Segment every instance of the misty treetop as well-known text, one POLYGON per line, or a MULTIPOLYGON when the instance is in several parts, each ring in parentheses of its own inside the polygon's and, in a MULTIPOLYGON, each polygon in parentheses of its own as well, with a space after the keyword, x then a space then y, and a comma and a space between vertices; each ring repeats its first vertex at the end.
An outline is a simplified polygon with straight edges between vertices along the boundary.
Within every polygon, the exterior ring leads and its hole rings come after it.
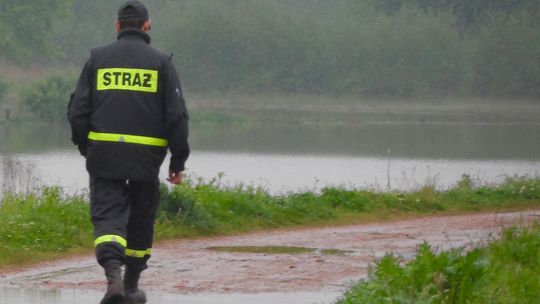
POLYGON ((72 9, 72 0, 49 0, 45 1, 39 0, 0 0, 0 32, 2 39, 0 39, 0 53, 2 58, 14 61, 29 60, 37 60, 39 57, 47 59, 55 54, 53 46, 48 40, 52 34, 48 32, 52 30, 52 24, 55 19, 61 19, 66 17, 72 9))
MULTIPOLYGON (((540 1, 536 0, 233 0, 146 0, 153 23, 152 39, 158 48, 175 54, 174 59, 187 90, 196 91, 269 92, 348 95, 379 98, 424 98, 441 96, 448 97, 540 98, 540 1)), ((0 0, 0 23, 4 39, 0 43, 2 59, 22 64, 37 62, 80 66, 89 57, 89 49, 115 40, 113 24, 117 9, 123 0, 106 1, 64 0, 36 1, 0 0)))
POLYGON ((431 13, 436 14, 442 12, 451 12, 455 17, 457 22, 464 31, 470 30, 483 25, 485 21, 494 15, 499 15, 508 16, 521 11, 527 11, 533 13, 540 21, 540 15, 537 14, 540 7, 540 2, 536 0, 370 0, 377 10, 385 13, 391 15, 408 6, 413 6, 421 10, 425 13, 431 13))

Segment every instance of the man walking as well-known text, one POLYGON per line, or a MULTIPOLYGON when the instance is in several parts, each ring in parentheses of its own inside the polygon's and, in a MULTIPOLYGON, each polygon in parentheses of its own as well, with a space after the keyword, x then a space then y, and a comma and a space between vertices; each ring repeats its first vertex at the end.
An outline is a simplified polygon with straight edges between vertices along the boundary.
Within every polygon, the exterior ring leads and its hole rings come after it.
POLYGON ((72 140, 86 159, 86 166, 90 176, 91 217, 94 228, 95 250, 98 263, 104 268, 108 286, 101 304, 123 304, 146 303, 146 295, 137 288, 141 272, 147 268, 147 262, 152 253, 153 227, 159 203, 159 169, 169 148, 171 152, 168 181, 173 184, 181 184, 185 163, 189 155, 187 112, 176 70, 171 62, 171 56, 161 53, 150 46, 150 38, 147 33, 152 28, 146 7, 140 1, 129 1, 120 7, 115 25, 118 36, 118 41, 92 50, 90 58, 84 67, 68 107, 68 115, 72 132, 72 140), (123 281, 121 275, 121 265, 126 265, 123 281))

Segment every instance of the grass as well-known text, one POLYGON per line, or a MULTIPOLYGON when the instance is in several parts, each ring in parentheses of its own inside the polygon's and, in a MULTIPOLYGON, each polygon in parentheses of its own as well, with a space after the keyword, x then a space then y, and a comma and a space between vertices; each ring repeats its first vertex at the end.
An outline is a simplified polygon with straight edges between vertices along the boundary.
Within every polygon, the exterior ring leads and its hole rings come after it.
POLYGON ((466 175, 454 188, 446 191, 437 191, 432 187, 426 187, 414 192, 377 192, 366 190, 345 190, 337 188, 325 188, 319 193, 308 192, 274 196, 261 189, 241 186, 234 188, 222 188, 218 179, 204 183, 188 182, 170 191, 163 189, 161 211, 156 227, 158 238, 163 239, 204 235, 226 234, 283 227, 312 226, 330 224, 355 223, 371 220, 390 219, 423 215, 461 213, 491 210, 532 208, 540 206, 540 179, 509 179, 501 185, 475 187, 466 175))
POLYGON ((512 228, 503 232, 501 239, 486 246, 466 252, 461 248, 443 252, 438 252, 425 243, 418 248, 416 256, 412 261, 405 262, 399 256, 387 255, 370 269, 368 279, 360 282, 350 290, 337 304, 384 303, 528 303, 540 303, 540 225, 532 228, 512 228))
POLYGON ((54 257, 68 254, 86 248, 92 243, 91 224, 89 218, 89 207, 83 197, 77 196, 68 197, 62 193, 61 189, 55 187, 51 188, 44 188, 40 193, 24 195, 5 195, 1 201, 0 210, 0 253, 1 257, 0 266, 40 261, 44 258, 54 257))
MULTIPOLYGON (((358 223, 370 221, 438 214, 452 214, 478 211, 527 209, 540 207, 540 179, 527 179, 521 178, 509 179, 501 185, 475 187, 467 176, 455 188, 445 191, 436 191, 432 186, 413 192, 389 192, 383 193, 364 190, 345 190, 337 188, 327 188, 318 193, 310 192, 281 195, 271 195, 262 189, 242 186, 227 188, 220 185, 219 178, 208 182, 188 181, 170 191, 163 186, 160 211, 156 223, 156 240, 231 234, 268 229, 358 223)), ((79 252, 91 252, 92 238, 88 204, 83 196, 69 196, 62 193, 61 188, 44 188, 28 195, 4 195, 0 204, 0 261, 0 267, 30 263, 52 257, 57 257, 79 252)))

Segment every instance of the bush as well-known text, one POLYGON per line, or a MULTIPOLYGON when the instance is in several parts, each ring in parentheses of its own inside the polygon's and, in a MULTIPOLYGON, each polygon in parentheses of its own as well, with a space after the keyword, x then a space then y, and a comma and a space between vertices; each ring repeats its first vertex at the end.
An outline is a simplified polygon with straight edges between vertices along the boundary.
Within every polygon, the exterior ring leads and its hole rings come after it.
POLYGON ((360 282, 337 304, 384 303, 522 303, 537 303, 540 298, 540 282, 537 278, 540 274, 540 241, 539 226, 531 228, 512 228, 504 231, 501 239, 483 248, 478 248, 468 252, 462 249, 456 249, 438 253, 425 243, 418 248, 416 256, 413 261, 405 262, 402 258, 391 255, 387 255, 371 268, 368 279, 360 282))
POLYGON ((76 78, 71 76, 55 75, 40 81, 35 82, 23 88, 20 95, 20 101, 23 107, 27 109, 29 113, 39 120, 49 122, 61 121, 65 116, 67 106, 69 99, 70 93, 74 90, 76 78))
POLYGON ((477 94, 484 96, 490 96, 500 98, 509 97, 540 98, 540 66, 532 63, 540 60, 540 33, 538 26, 534 26, 534 13, 525 12, 508 16, 494 16, 478 36, 478 48, 474 54, 475 74, 473 84, 477 94))
MULTIPOLYGON (((473 1, 385 0, 339 0, 329 1, 297 0, 205 0, 154 0, 147 3, 154 20, 153 42, 159 48, 176 54, 174 58, 187 90, 203 92, 222 91, 257 93, 284 92, 288 93, 331 94, 394 99, 415 98, 479 96, 486 97, 533 98, 540 96, 540 73, 538 64, 540 41, 540 2, 536 0, 477 0, 473 1)), ((28 0, 24 1, 5 1, 0 6, 0 24, 5 38, 0 43, 0 56, 7 60, 28 62, 55 59, 61 64, 78 64, 88 57, 87 49, 115 39, 111 23, 114 18, 114 8, 120 1, 51 0, 47 1, 28 0)))
POLYGON ((321 200, 325 202, 334 208, 342 208, 348 210, 361 212, 368 211, 373 208, 373 203, 375 196, 374 194, 367 191, 348 191, 338 188, 329 187, 322 189, 321 200))
POLYGON ((346 92, 375 97, 410 98, 438 95, 458 95, 468 74, 465 45, 459 35, 455 22, 450 14, 441 14, 437 16, 422 13, 416 10, 406 9, 390 17, 383 15, 359 19, 353 26, 342 26, 343 33, 334 35, 337 54, 335 66, 329 69, 333 83, 329 87, 342 93, 346 92))
POLYGON ((191 194, 186 191, 174 191, 170 192, 165 184, 161 184, 160 212, 164 213, 167 217, 181 219, 190 218, 195 215, 195 200, 191 194))

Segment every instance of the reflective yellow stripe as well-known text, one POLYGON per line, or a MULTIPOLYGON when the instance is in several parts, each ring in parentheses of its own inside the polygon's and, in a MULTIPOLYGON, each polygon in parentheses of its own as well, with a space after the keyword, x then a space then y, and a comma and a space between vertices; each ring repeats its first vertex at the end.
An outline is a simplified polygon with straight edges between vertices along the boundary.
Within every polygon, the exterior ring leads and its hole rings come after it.
POLYGON ((103 243, 109 242, 113 242, 118 243, 124 247, 128 246, 127 245, 127 241, 122 236, 116 235, 104 235, 95 239, 94 245, 97 246, 103 243))
POLYGON ((158 86, 158 70, 122 68, 106 68, 104 69, 98 69, 97 74, 97 91, 108 90, 123 90, 147 92, 156 93, 158 86))
POLYGON ((138 258, 143 258, 148 255, 151 255, 152 253, 152 248, 144 250, 140 250, 126 249, 125 251, 125 255, 128 256, 138 258))
POLYGON ((168 142, 166 139, 150 137, 134 135, 123 134, 103 133, 95 132, 91 131, 88 136, 88 139, 99 141, 117 142, 121 142, 154 146, 163 147, 168 147, 168 142))

